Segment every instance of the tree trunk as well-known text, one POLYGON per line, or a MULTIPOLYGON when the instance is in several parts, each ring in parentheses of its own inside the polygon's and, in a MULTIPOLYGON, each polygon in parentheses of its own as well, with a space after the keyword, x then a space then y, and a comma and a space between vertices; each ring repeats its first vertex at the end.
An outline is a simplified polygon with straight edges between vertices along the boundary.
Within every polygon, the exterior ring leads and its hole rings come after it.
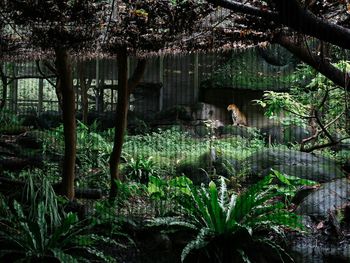
POLYGON ((129 105, 129 97, 132 90, 134 89, 141 79, 145 70, 146 60, 142 59, 138 62, 137 66, 132 76, 128 81, 127 76, 128 76, 127 61, 127 56, 126 49, 122 49, 117 52, 118 70, 118 94, 117 107, 115 129, 115 133, 113 149, 111 155, 109 163, 110 163, 110 175, 111 179, 110 200, 113 201, 117 195, 116 180, 122 180, 119 171, 120 157, 121 157, 124 134, 127 127, 127 116, 129 105))
POLYGON ((79 71, 79 77, 81 92, 81 100, 82 118, 82 122, 86 125, 87 125, 88 107, 88 97, 87 90, 88 92, 87 85, 85 78, 85 70, 83 62, 81 61, 79 64, 78 73, 79 71))
POLYGON ((3 91, 2 89, 2 94, 0 102, 0 110, 1 112, 4 108, 6 104, 7 94, 7 88, 8 84, 7 77, 2 68, 3 65, 1 63, 0 68, 0 75, 2 83, 3 91))
POLYGON ((122 146, 124 137, 124 133, 126 129, 127 123, 127 114, 129 102, 129 97, 127 75, 128 77, 127 60, 127 54, 125 49, 124 49, 117 52, 118 74, 118 93, 117 108, 115 128, 115 133, 113 149, 110 158, 110 173, 111 183, 110 196, 110 200, 114 200, 117 194, 116 184, 115 180, 122 180, 121 179, 118 167, 119 168, 120 159, 122 151, 122 146))
POLYGON ((62 174, 62 194, 70 200, 74 199, 74 183, 75 171, 76 149, 76 131, 75 108, 75 94, 73 86, 72 67, 69 54, 67 50, 63 48, 55 48, 56 62, 56 66, 59 78, 59 87, 61 91, 62 99, 62 109, 64 132, 64 142, 65 148, 63 165, 62 174))

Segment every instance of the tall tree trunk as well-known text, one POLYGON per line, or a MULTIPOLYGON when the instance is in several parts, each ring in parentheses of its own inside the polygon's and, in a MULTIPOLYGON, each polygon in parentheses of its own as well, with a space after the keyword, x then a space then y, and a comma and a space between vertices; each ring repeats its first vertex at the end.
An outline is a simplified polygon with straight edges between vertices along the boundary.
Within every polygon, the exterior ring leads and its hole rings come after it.
POLYGON ((128 77, 127 61, 127 57, 126 48, 117 52, 118 74, 118 92, 117 107, 115 129, 114 143, 112 152, 110 158, 110 173, 111 183, 110 196, 110 200, 114 200, 117 194, 116 184, 115 180, 121 180, 119 169, 120 159, 122 151, 122 145, 127 124, 127 114, 129 102, 129 97, 127 75, 128 77))
POLYGON ((3 87, 2 94, 0 102, 0 111, 3 110, 6 104, 7 94, 7 90, 8 82, 7 77, 4 71, 3 72, 2 64, 0 64, 0 75, 2 83, 2 89, 3 87))
POLYGON ((74 184, 75 172, 76 150, 76 131, 75 108, 75 94, 73 86, 72 67, 69 54, 67 50, 63 48, 55 48, 56 62, 56 66, 59 78, 59 83, 62 96, 62 111, 64 131, 64 142, 65 148, 63 165, 62 174, 62 194, 70 200, 74 199, 74 184))
POLYGON ((127 127, 127 116, 129 105, 129 98, 130 94, 139 82, 141 79, 145 70, 146 60, 142 59, 138 62, 137 66, 132 76, 128 81, 127 76, 128 76, 127 61, 127 56, 126 49, 122 49, 117 52, 118 72, 118 94, 117 107, 115 129, 115 133, 113 149, 110 158, 110 174, 111 180, 110 199, 111 201, 115 199, 117 195, 117 190, 115 181, 124 179, 120 175, 119 171, 120 157, 121 157, 124 134, 127 127))
POLYGON ((83 61, 81 61, 78 68, 80 85, 81 91, 81 101, 82 117, 82 121, 85 125, 87 124, 88 106, 88 97, 87 90, 88 92, 87 85, 85 78, 85 69, 83 61))

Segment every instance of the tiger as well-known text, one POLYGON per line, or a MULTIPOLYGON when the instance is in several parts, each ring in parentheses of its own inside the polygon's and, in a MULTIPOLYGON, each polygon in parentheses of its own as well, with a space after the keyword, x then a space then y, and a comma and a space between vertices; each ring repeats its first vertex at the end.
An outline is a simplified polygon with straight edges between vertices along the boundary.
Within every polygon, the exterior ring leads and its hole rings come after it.
POLYGON ((237 125, 237 126, 241 125, 243 126, 247 126, 247 121, 246 117, 239 109, 236 105, 232 103, 233 104, 228 105, 227 109, 228 111, 232 111, 231 115, 233 123, 233 125, 237 125))

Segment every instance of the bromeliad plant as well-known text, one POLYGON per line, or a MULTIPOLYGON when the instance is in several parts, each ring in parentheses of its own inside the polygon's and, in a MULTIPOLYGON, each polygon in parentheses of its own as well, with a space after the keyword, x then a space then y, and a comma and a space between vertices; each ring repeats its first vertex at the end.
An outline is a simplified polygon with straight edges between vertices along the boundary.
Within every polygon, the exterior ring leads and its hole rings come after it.
MULTIPOLYGON (((273 201, 280 193, 276 192, 276 185, 272 183, 275 176, 270 175, 240 194, 229 194, 224 180, 222 177, 218 188, 214 182, 209 183, 209 188, 203 187, 197 188, 192 185, 188 185, 190 194, 180 200, 180 204, 190 218, 184 222, 177 218, 179 226, 186 226, 198 232, 197 236, 183 249, 181 257, 182 262, 190 257, 198 256, 200 260, 214 262, 258 262, 264 254, 269 256, 269 262, 293 262, 293 260, 289 255, 273 238, 283 237, 283 229, 288 228, 294 230, 302 230, 303 226, 298 216, 290 212, 285 209, 285 204, 279 201, 273 201)), ((162 224, 176 225, 174 218, 166 220, 164 218, 159 221, 162 224)))

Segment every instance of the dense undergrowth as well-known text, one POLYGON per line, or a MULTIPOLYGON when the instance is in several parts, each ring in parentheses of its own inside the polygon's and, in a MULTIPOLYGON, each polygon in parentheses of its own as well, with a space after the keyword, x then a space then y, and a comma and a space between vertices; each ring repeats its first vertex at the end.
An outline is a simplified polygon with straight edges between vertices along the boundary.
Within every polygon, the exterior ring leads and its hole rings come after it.
MULTIPOLYGON (((244 169, 239 172, 229 168, 233 161, 240 161, 267 147, 274 149, 288 148, 284 145, 267 145, 254 129, 249 139, 237 136, 216 137, 212 134, 204 138, 195 137, 177 128, 156 131, 143 135, 127 135, 124 144, 122 157, 123 161, 121 169, 127 180, 123 182, 116 182, 118 189, 118 197, 115 203, 110 203, 104 199, 86 204, 88 210, 83 215, 70 211, 71 203, 61 197, 57 197, 52 188, 52 184, 59 182, 61 153, 63 152, 63 126, 52 130, 36 131, 28 132, 42 141, 42 152, 45 162, 42 168, 22 171, 21 173, 7 173, 8 177, 25 180, 27 189, 18 195, 8 196, 1 196, 0 222, 1 226, 0 243, 5 245, 0 250, 0 261, 12 258, 34 262, 41 260, 47 262, 113 262, 124 249, 144 249, 135 233, 136 229, 149 229, 154 232, 171 234, 181 232, 188 233, 181 247, 181 261, 188 262, 260 262, 268 254, 274 262, 294 262, 283 243, 284 231, 304 231, 300 218, 290 211, 290 202, 296 191, 298 186, 314 183, 285 175, 275 171, 256 184, 241 186, 244 179, 244 169), (182 173, 180 168, 189 164, 206 176, 211 182, 198 186, 182 173), (226 165, 228 178, 222 177, 221 170, 213 168, 209 159, 213 151, 226 165), (259 248, 259 254, 253 248, 259 248)), ((77 144, 76 187, 81 188, 99 188, 106 194, 110 186, 108 160, 112 148, 113 130, 100 132, 95 125, 89 127, 78 122, 77 144)), ((337 160, 345 159, 348 153, 323 150, 322 154, 337 160)), ((297 145, 288 145, 296 149, 297 145)))

